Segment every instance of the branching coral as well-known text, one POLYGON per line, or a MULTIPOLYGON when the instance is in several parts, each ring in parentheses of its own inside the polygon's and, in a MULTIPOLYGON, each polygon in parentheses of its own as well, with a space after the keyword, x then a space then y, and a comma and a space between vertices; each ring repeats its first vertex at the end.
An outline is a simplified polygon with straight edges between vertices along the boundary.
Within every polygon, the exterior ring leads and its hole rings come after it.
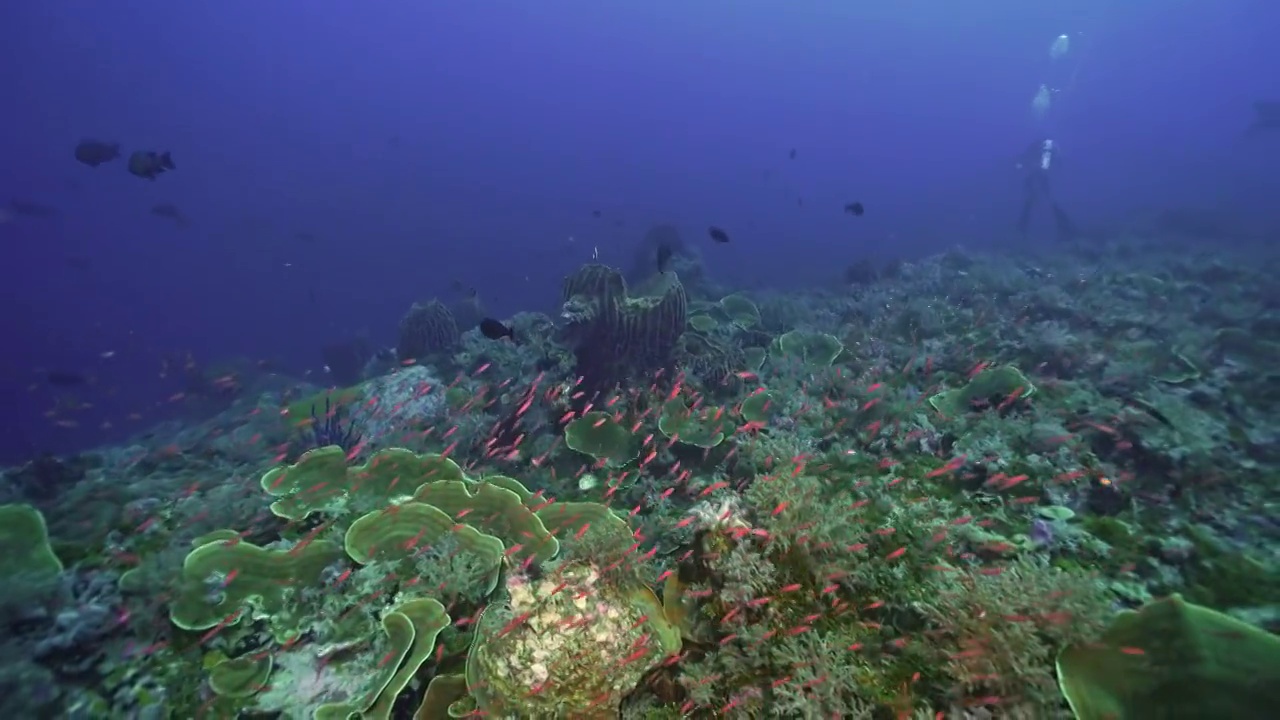
POLYGON ((330 397, 326 395, 324 403, 323 416, 317 416, 315 406, 311 410, 311 415, 314 447, 337 446, 349 452, 358 446, 363 436, 357 430, 356 425, 348 420, 344 428, 344 414, 343 405, 332 406, 330 397))
POLYGON ((951 504, 918 494, 919 480, 872 475, 859 477, 804 473, 761 480, 746 493, 749 506, 769 511, 748 526, 715 526, 701 535, 703 552, 682 595, 698 598, 698 610, 687 631, 717 645, 717 651, 688 665, 684 686, 694 704, 723 712, 736 707, 748 714, 775 707, 806 708, 820 716, 949 707, 1014 705, 1037 716, 1056 711, 1059 701, 1052 682, 1051 656, 1066 643, 1093 635, 1109 612, 1103 592, 1090 578, 1024 559, 1005 565, 958 553, 950 541, 951 531, 976 521, 970 516, 957 516, 951 504))

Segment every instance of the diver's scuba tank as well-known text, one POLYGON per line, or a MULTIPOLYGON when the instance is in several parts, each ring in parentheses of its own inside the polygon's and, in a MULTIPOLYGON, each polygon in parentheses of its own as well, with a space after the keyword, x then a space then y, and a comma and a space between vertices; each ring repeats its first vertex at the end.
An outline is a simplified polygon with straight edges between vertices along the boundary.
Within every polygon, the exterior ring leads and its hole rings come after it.
POLYGON ((1045 139, 1041 145, 1040 160, 1039 164, 1042 171, 1048 171, 1054 155, 1058 151, 1052 139, 1045 139))
POLYGON ((1033 113, 1039 118, 1043 118, 1049 109, 1052 101, 1052 90, 1045 84, 1041 84, 1031 103, 1033 113))
POLYGON ((1070 50, 1070 39, 1068 35, 1062 34, 1055 39, 1051 45, 1049 53, 1052 60, 1056 61, 1067 55, 1070 50))
POLYGON ((1063 91, 1070 92, 1074 85, 1083 60, 1080 52, 1073 52, 1071 39, 1068 34, 1061 34, 1052 41, 1049 47, 1049 56, 1053 67, 1048 70, 1049 81, 1041 84, 1031 101, 1031 107, 1036 119, 1044 119, 1053 103, 1053 96, 1063 91), (1069 71, 1070 75, 1065 78, 1060 76, 1069 71))

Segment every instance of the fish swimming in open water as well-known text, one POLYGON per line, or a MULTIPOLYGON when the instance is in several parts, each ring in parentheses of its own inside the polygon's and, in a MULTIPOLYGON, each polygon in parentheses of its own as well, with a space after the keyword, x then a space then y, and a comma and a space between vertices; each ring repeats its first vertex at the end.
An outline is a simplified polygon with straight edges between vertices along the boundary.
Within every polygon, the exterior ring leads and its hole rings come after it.
POLYGON ((161 153, 150 151, 137 151, 131 154, 128 164, 128 171, 135 176, 153 180, 161 174, 167 171, 176 169, 168 151, 161 153))
POLYGON ((120 157, 120 147, 118 143, 112 143, 91 139, 84 139, 75 146, 74 155, 76 160, 91 167, 96 167, 120 157))

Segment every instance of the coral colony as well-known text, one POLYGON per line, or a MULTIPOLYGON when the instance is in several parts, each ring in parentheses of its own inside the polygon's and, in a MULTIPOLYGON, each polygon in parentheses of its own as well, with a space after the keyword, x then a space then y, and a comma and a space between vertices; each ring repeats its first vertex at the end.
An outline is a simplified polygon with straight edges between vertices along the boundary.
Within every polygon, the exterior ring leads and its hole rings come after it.
POLYGON ((1275 287, 1272 273, 1227 261, 1139 260, 1085 283, 1069 258, 1039 269, 998 257, 954 252, 916 262, 851 269, 841 292, 754 293, 718 286, 692 257, 677 252, 641 291, 610 266, 587 264, 565 279, 558 317, 523 312, 506 322, 517 342, 462 328, 444 302, 415 305, 402 320, 394 362, 348 363, 345 387, 240 388, 232 404, 197 427, 160 428, 130 444, 65 459, 47 457, 7 473, 1 523, 7 655, 2 705, 11 717, 158 718, 977 718, 1267 718, 1280 704, 1280 642, 1274 636, 1280 573, 1266 544, 1276 539, 1276 311, 1253 312, 1275 287), (1205 312, 1198 298, 1212 292, 1220 311, 1205 312))

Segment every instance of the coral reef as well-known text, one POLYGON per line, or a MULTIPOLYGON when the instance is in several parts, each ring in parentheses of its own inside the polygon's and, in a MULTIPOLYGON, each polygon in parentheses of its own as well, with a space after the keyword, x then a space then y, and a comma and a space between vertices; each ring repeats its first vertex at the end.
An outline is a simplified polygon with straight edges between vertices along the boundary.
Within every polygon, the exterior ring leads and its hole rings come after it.
POLYGON ((398 339, 396 349, 398 358, 402 364, 410 364, 425 359, 429 356, 449 350, 458 342, 460 335, 459 328, 453 314, 446 305, 436 299, 424 304, 414 304, 400 322, 398 339))
POLYGON ((415 308, 402 326, 401 360, 330 389, 283 379, 245 384, 207 421, 156 425, 127 444, 74 458, 44 458, 5 474, 3 521, 6 636, 0 637, 0 706, 16 717, 346 718, 545 717, 1139 717, 1152 708, 1196 716, 1248 717, 1275 705, 1277 621, 1280 463, 1274 335, 1280 327, 1271 274, 1242 260, 1105 254, 1005 258, 957 250, 883 271, 858 263, 837 290, 784 293, 714 289, 705 276, 653 272, 651 250, 630 289, 615 269, 588 264, 565 279, 561 323, 532 312, 511 318, 518 344, 461 331, 440 303, 415 308))
POLYGON ((629 378, 643 376, 670 366, 678 340, 686 327, 688 302, 683 286, 674 272, 664 273, 649 294, 633 298, 628 296, 626 284, 618 271, 602 265, 585 265, 564 280, 562 317, 567 323, 566 336, 572 344, 577 361, 577 371, 584 379, 583 385, 592 392, 606 392, 629 378))

